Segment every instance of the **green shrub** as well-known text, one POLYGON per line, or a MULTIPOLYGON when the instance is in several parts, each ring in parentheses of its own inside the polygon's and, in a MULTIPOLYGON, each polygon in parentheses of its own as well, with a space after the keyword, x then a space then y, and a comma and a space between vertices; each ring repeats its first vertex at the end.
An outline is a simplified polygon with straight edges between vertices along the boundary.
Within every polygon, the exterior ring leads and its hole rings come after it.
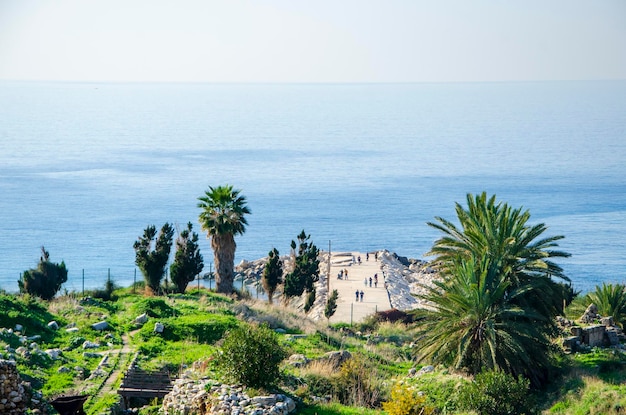
POLYGON ((219 370, 227 380, 241 383, 246 386, 264 388, 273 385, 279 378, 279 365, 286 356, 286 351, 279 345, 277 334, 265 326, 257 326, 245 324, 238 327, 229 332, 225 337, 217 362, 219 370))
POLYGON ((174 316, 175 311, 172 307, 167 304, 163 298, 149 297, 142 299, 134 305, 135 313, 138 315, 146 313, 149 317, 156 318, 165 318, 174 316))
POLYGON ((463 385, 460 390, 459 395, 459 407, 464 409, 473 410, 482 415, 526 415, 535 413, 535 409, 534 400, 529 393, 530 381, 519 376, 516 380, 513 376, 503 372, 493 371, 479 373, 475 376, 474 381, 463 385))
POLYGON ((227 331, 234 328, 239 324, 236 317, 212 314, 206 314, 204 315, 190 315, 171 318, 163 322, 166 328, 163 334, 164 339, 170 341, 193 340, 202 343, 211 344, 221 339, 227 331))

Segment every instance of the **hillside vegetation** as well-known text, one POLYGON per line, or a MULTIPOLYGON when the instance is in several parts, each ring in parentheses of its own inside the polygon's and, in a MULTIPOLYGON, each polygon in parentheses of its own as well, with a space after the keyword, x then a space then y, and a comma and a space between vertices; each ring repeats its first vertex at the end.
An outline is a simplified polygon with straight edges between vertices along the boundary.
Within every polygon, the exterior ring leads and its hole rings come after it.
MULTIPOLYGON (((297 414, 412 414, 415 408, 431 413, 451 414, 474 413, 518 413, 489 401, 490 395, 501 404, 504 396, 510 398, 509 405, 526 408, 527 413, 539 412, 555 414, 623 414, 626 407, 626 358, 620 349, 591 349, 587 353, 557 354, 560 364, 548 383, 540 389, 530 389, 527 384, 493 376, 482 383, 472 382, 470 377, 443 367, 424 366, 416 363, 420 352, 414 348, 415 327, 403 323, 383 321, 376 315, 361 325, 328 327, 308 321, 305 315, 281 306, 274 307, 261 302, 224 296, 203 290, 160 297, 147 297, 130 289, 115 290, 112 300, 63 296, 47 302, 28 296, 0 295, 0 340, 2 358, 15 360, 22 378, 49 400, 61 394, 87 394, 92 397, 84 404, 87 414, 100 414, 117 401, 116 389, 121 380, 121 374, 136 351, 141 366, 147 370, 167 369, 176 374, 195 363, 206 375, 219 380, 221 373, 215 362, 223 338, 231 329, 248 324, 266 325, 277 333, 280 345, 291 358, 283 360, 273 388, 295 398, 298 403, 297 414), (348 351, 351 357, 338 365, 323 357, 332 351, 348 351), (91 325, 102 321, 108 322, 108 328, 101 331, 93 329, 91 325), (145 313, 149 320, 143 324, 134 323, 135 319, 145 313), (165 327, 163 333, 155 333, 154 326, 157 321, 165 327), (101 365, 104 355, 110 356, 107 365, 101 365), (121 353, 124 342, 131 352, 121 353), (48 326, 54 320, 60 328, 48 326), (14 330, 17 324, 22 327, 21 333, 14 330), (298 359, 303 359, 308 364, 297 364, 298 359), (476 403, 477 395, 484 398, 476 403), (58 355, 49 351, 59 349, 58 355)), ((159 403, 142 401, 140 413, 155 413, 159 403)))

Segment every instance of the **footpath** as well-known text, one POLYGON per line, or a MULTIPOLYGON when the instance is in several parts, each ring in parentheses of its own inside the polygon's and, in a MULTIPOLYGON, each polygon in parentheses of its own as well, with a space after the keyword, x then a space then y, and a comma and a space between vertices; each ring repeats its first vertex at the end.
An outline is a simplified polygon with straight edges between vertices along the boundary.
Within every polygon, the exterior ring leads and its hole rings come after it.
POLYGON ((362 321, 368 316, 378 311, 384 311, 392 308, 390 302, 388 291, 385 287, 385 282, 381 268, 381 261, 376 259, 374 253, 369 253, 369 259, 367 253, 355 252, 342 252, 340 253, 332 253, 329 283, 331 292, 336 289, 339 295, 335 314, 330 319, 330 323, 357 323, 362 321), (343 275, 340 280, 338 276, 343 269, 343 275), (379 283, 375 284, 375 274, 378 278, 379 283), (359 294, 358 301, 356 294, 358 290, 359 294), (362 300, 360 293, 363 292, 362 300), (370 287, 370 278, 372 279, 370 287))

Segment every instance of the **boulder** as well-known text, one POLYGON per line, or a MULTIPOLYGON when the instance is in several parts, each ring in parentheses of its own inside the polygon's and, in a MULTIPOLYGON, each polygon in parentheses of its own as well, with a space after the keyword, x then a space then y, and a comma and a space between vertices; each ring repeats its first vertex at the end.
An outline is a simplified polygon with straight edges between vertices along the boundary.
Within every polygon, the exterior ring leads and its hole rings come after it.
POLYGON ((55 321, 51 321, 47 324, 48 328, 49 328, 53 330, 58 330, 59 328, 58 323, 55 321))
POLYGON ((82 346, 83 349, 90 349, 99 348, 101 344, 93 342, 89 341, 85 341, 82 346))
POLYGON ((145 313, 143 313, 135 318, 134 321, 135 324, 143 325, 144 324, 148 321, 148 315, 145 313))
POLYGON ((61 349, 57 348, 53 348, 55 349, 49 349, 45 350, 45 353, 53 360, 58 360, 62 353, 61 349))
POLYGON ((107 329, 109 326, 107 322, 105 321, 100 321, 100 322, 92 324, 91 327, 95 330, 101 331, 107 329))
POLYGON ((164 325, 162 323, 158 322, 156 322, 154 326, 154 332, 159 333, 163 333, 164 329, 164 325))

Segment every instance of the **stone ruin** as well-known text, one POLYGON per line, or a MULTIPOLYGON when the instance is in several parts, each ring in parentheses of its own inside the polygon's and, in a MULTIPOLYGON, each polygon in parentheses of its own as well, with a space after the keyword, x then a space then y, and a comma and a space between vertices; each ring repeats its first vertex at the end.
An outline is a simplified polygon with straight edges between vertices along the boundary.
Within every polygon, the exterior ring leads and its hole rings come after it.
POLYGON ((9 415, 20 415, 25 413, 30 408, 32 414, 43 414, 47 413, 42 407, 42 403, 39 395, 35 396, 31 396, 31 391, 30 384, 21 380, 16 365, 15 361, 7 360, 0 360, 0 414, 9 415))
POLYGON ((574 352, 594 347, 623 347, 621 343, 626 340, 626 338, 621 328, 614 324, 613 318, 609 316, 604 317, 598 314, 598 310, 596 304, 590 304, 577 322, 587 325, 583 327, 578 325, 571 321, 561 317, 558 320, 559 325, 570 332, 571 336, 567 337, 563 340, 563 347, 567 350, 574 352))

